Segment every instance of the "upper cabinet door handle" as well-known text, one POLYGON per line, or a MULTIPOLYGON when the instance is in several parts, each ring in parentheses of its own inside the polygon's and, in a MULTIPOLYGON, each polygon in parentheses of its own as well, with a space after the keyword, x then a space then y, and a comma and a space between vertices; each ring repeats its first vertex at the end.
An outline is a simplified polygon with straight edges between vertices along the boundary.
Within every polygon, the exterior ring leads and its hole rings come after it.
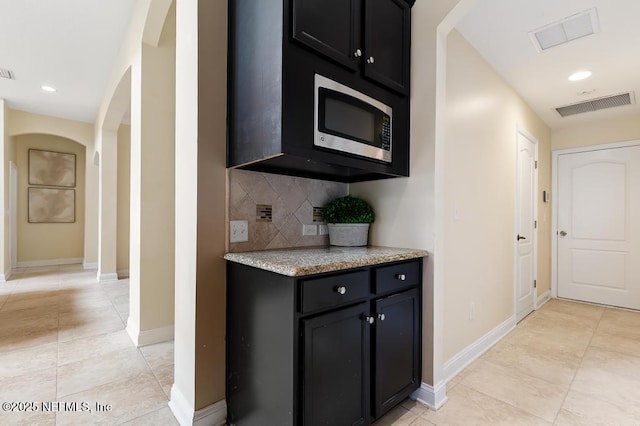
POLYGON ((367 63, 369 64, 373 64, 375 61, 374 57, 372 56, 371 56, 367 59, 367 63))
POLYGON ((354 53, 354 57, 358 58, 362 56, 362 51, 360 49, 356 49, 356 51, 354 53))

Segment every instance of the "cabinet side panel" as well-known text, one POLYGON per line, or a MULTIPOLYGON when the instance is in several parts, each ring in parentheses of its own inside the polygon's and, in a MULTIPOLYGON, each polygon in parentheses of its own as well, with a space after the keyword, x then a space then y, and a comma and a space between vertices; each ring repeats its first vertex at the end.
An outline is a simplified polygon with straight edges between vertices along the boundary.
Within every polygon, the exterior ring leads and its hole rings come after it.
POLYGON ((251 425, 262 426, 266 424, 289 425, 295 424, 294 411, 294 335, 294 322, 295 304, 293 279, 288 277, 234 263, 228 261, 227 268, 228 276, 227 339, 227 398, 229 422, 238 425, 251 425))
POLYGON ((283 33, 283 0, 229 0, 229 97, 228 116, 229 121, 228 166, 233 166, 253 161, 280 153, 282 117, 282 55, 283 33))

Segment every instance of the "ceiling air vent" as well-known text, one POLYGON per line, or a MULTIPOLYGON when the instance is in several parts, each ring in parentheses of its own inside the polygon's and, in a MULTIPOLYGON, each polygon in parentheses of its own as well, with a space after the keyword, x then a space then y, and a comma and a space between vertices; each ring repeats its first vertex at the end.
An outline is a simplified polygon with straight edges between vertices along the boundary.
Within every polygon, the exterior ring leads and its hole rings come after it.
POLYGON ((0 68, 0 78, 7 78, 5 79, 15 80, 15 77, 13 72, 9 70, 2 68, 0 68))
POLYGON ((555 109, 561 117, 565 117, 578 114, 616 107, 628 105, 635 103, 634 94, 631 92, 594 99, 587 101, 556 108, 555 109))
POLYGON ((599 30, 599 24, 596 9, 592 8, 583 12, 573 15, 562 20, 545 26, 530 32, 529 36, 535 47, 538 52, 590 35, 597 33, 599 30))

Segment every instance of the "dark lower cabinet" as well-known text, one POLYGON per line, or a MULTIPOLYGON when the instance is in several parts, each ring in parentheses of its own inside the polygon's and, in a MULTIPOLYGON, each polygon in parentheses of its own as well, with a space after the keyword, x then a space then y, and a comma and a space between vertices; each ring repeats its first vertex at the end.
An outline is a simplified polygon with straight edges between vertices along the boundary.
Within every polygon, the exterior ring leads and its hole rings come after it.
POLYGON ((369 425, 403 400, 419 387, 421 375, 421 281, 422 259, 418 259, 301 277, 290 277, 231 262, 227 263, 227 388, 228 424, 233 425, 369 425))
POLYGON ((368 400, 369 374, 369 324, 366 320, 368 313, 368 306, 361 304, 354 307, 339 310, 335 312, 303 320, 304 328, 303 336, 304 346, 304 381, 303 404, 305 425, 362 425, 368 422, 370 405, 368 400))
POLYGON ((374 337, 374 371, 373 376, 374 414, 376 418, 381 416, 403 400, 420 385, 420 339, 419 335, 421 316, 419 310, 420 302, 418 289, 413 289, 375 301, 376 322, 374 337))

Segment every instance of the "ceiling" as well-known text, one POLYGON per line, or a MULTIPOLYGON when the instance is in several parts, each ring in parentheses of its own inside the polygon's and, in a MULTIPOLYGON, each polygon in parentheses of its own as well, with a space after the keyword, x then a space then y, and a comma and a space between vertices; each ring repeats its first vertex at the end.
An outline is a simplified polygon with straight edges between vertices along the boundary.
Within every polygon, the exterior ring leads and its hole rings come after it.
POLYGON ((629 91, 633 91, 640 98, 640 25, 637 20, 640 15, 640 1, 634 0, 478 0, 475 7, 458 25, 458 30, 551 128, 567 127, 602 119, 624 116, 640 116, 640 105, 636 104, 561 118, 553 108, 629 91), (597 11, 600 31, 596 34, 583 37, 538 53, 527 33, 594 7, 597 11), (583 69, 591 70, 593 74, 589 79, 575 82, 568 81, 568 75, 583 69), (593 94, 579 95, 580 91, 594 89, 593 94))
POLYGON ((0 78, 0 98, 6 99, 9 108, 86 122, 94 122, 111 71, 132 15, 135 0, 0 0, 0 68, 12 71, 16 80, 0 78), (58 90, 54 93, 47 93, 41 89, 41 85, 50 85, 58 90))
MULTIPOLYGON (((616 116, 640 116, 639 104, 561 118, 552 108, 633 90, 640 97, 640 57, 637 46, 640 40, 640 26, 635 20, 640 14, 640 2, 636 0, 478 0, 475 7, 456 27, 476 49, 506 80, 550 127, 559 128, 616 116), (529 38, 528 32, 593 7, 597 8, 600 32, 539 53, 529 38), (594 72, 591 78, 578 82, 570 82, 566 79, 571 73, 585 68, 594 72), (591 95, 578 95, 578 91, 596 89, 591 95)), ((0 68, 12 70, 16 80, 0 79, 0 98, 6 99, 10 108, 87 122, 94 122, 112 66, 124 37, 136 0, 55 0, 0 0, 0 68), (45 84, 57 87, 57 93, 47 93, 40 89, 45 84)))

